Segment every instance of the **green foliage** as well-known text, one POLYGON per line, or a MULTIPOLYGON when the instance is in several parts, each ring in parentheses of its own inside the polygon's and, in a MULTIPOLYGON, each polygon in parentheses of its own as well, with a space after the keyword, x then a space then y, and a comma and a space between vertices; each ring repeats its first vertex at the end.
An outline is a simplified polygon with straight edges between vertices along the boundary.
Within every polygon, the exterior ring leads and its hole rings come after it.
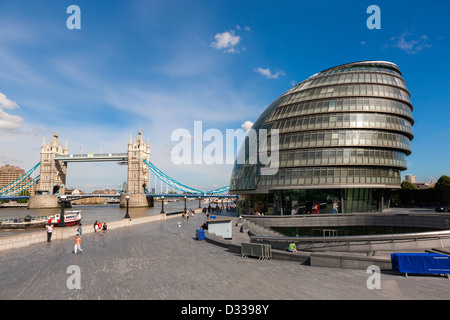
POLYGON ((30 195, 29 190, 23 190, 17 195, 22 196, 29 196, 30 195))
POLYGON ((450 189, 450 177, 445 175, 442 175, 439 179, 435 185, 434 189, 450 189))
POLYGON ((416 190, 417 188, 418 187, 409 181, 405 180, 401 183, 401 188, 404 190, 416 190))

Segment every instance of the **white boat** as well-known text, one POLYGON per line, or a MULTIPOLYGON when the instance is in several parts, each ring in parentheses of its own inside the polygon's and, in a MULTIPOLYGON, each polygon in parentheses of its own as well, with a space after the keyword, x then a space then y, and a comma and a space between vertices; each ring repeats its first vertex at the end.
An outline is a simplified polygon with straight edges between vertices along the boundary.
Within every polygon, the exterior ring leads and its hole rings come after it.
MULTIPOLYGON (((69 210, 71 211, 66 211, 64 215, 64 221, 67 227, 68 226, 75 225, 80 223, 82 218, 82 214, 81 210, 69 210)), ((60 222, 60 214, 55 214, 54 216, 50 216, 48 222, 50 224, 54 224, 56 227, 60 222)))
POLYGON ((28 215, 24 218, 13 218, 0 221, 0 228, 3 229, 24 229, 40 227, 44 227, 47 223, 47 216, 37 217, 32 217, 28 215))

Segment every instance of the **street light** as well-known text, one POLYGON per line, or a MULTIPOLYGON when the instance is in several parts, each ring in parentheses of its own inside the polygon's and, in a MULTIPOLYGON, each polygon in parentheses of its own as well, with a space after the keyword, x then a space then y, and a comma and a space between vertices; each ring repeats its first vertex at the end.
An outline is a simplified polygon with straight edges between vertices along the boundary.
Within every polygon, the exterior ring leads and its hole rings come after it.
POLYGON ((128 195, 125 197, 126 201, 126 216, 125 214, 124 219, 128 219, 130 218, 129 213, 129 201, 130 197, 128 195))
POLYGON ((199 197, 199 209, 201 209, 201 197, 199 197))
POLYGON ((184 200, 184 210, 187 210, 186 203, 187 198, 185 195, 184 200))
POLYGON ((161 196, 162 202, 162 208, 160 213, 162 214, 166 213, 164 211, 164 196, 161 196))
POLYGON ((64 195, 60 196, 61 207, 60 220, 60 221, 57 226, 60 227, 66 227, 65 220, 65 211, 66 197, 67 196, 64 195))

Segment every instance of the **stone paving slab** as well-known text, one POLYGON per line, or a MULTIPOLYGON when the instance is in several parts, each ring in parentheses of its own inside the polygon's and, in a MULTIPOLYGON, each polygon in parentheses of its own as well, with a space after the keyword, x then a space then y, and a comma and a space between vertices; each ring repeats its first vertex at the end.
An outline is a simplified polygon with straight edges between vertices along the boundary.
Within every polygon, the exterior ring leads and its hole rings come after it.
POLYGON ((164 300, 275 300, 371 299, 448 299, 450 291, 450 280, 440 276, 412 276, 406 277, 390 273, 381 273, 381 289, 368 289, 366 283, 370 275, 363 270, 351 270, 304 266, 294 261, 271 260, 263 261, 252 258, 242 258, 240 254, 231 253, 224 248, 204 241, 195 241, 195 231, 205 220, 204 214, 199 214, 178 226, 179 218, 153 222, 110 230, 105 234, 88 234, 83 236, 81 246, 84 253, 76 255, 72 253, 75 240, 61 240, 33 245, 15 250, 0 251, 0 300, 46 299, 141 299, 164 300), (81 289, 68 289, 67 282, 72 273, 67 271, 70 266, 79 267, 81 289))

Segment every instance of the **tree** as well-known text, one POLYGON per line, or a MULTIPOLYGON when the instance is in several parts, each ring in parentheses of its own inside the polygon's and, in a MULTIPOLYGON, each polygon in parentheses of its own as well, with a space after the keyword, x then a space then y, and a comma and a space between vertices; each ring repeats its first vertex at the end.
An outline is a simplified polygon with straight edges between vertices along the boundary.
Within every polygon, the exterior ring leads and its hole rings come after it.
POLYGON ((401 183, 401 188, 404 190, 416 190, 417 188, 417 186, 409 181, 405 180, 401 183))
POLYGON ((450 189, 450 177, 445 175, 442 175, 438 180, 434 188, 437 189, 450 189))

